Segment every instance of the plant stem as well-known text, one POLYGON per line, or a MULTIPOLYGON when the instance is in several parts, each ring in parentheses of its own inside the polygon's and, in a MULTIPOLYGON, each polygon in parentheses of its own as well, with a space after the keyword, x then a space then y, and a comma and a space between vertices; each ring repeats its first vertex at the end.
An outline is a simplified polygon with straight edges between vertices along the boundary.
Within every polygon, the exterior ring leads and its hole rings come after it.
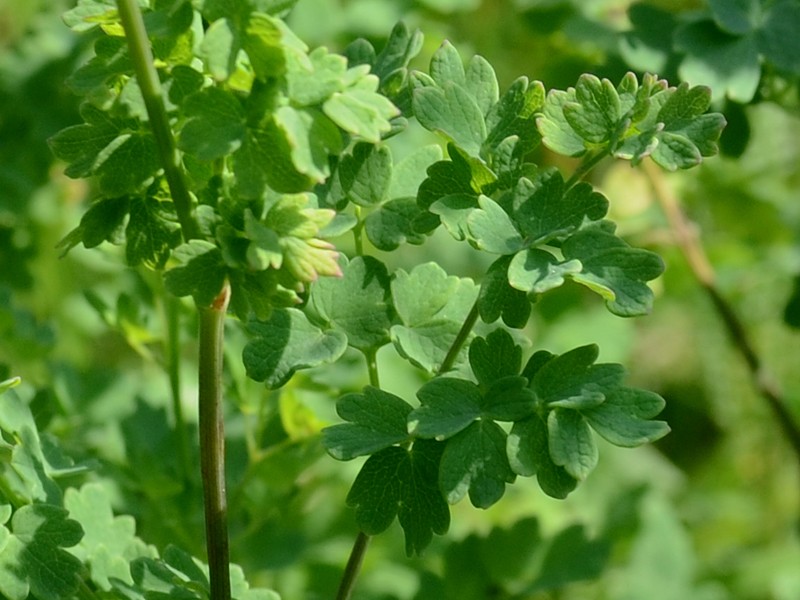
POLYGON ((366 552, 371 537, 360 531, 356 539, 347 564, 336 596, 336 600, 349 600, 355 585, 355 581, 360 571, 366 552))
POLYGON ((676 241, 692 273, 711 300, 713 305, 723 322, 733 343, 744 359, 756 389, 765 400, 779 423, 796 456, 800 461, 800 428, 791 413, 786 407, 786 401, 779 389, 767 373, 744 325, 731 304, 722 294, 717 286, 715 272, 699 240, 698 236, 680 207, 678 199, 668 185, 661 170, 650 161, 645 161, 642 166, 654 190, 656 199, 665 214, 676 241))
POLYGON ((361 207, 355 204, 355 215, 357 219, 357 223, 353 229, 353 233, 355 246, 355 254, 358 256, 363 256, 363 231, 364 223, 361 218, 361 207))
POLYGON ((180 365, 180 301, 176 298, 169 294, 165 294, 165 308, 167 328, 167 337, 165 342, 166 366, 170 385, 173 415, 175 422, 175 432, 179 463, 180 475, 184 481, 188 481, 192 467, 190 458, 189 443, 181 400, 180 365))
POLYGON ((609 151, 606 149, 592 154, 588 154, 581 162, 575 171, 566 183, 565 186, 565 191, 570 189, 580 181, 603 159, 609 155, 609 151))
POLYGON ((464 323, 459 331, 444 360, 437 372, 439 374, 449 371, 453 366, 461 349, 468 338, 479 316, 477 298, 466 318, 464 323))
POLYGON ((118 10, 128 44, 130 55, 148 115, 177 216, 180 223, 183 237, 187 240, 199 237, 198 227, 192 215, 192 199, 187 187, 164 104, 161 86, 153 61, 153 57, 141 12, 136 0, 117 0, 118 10))
POLYGON ((230 294, 228 282, 209 307, 199 307, 200 326, 199 337, 200 348, 199 363, 199 423, 201 468, 203 483, 207 547, 210 578, 210 597, 214 600, 231 600, 230 586, 226 488, 225 483, 225 448, 222 412, 222 386, 224 323, 230 294))

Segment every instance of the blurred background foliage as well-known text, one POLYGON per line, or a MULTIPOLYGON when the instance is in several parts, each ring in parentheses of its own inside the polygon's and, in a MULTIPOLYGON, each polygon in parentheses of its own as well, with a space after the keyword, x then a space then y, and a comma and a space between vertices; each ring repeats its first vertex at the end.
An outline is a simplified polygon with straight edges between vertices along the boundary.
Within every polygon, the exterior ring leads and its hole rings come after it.
MULTIPOLYGON (((800 465, 758 393, 712 306, 687 269, 645 174, 624 164, 604 163, 592 176, 611 201, 612 216, 631 242, 659 251, 669 268, 655 286, 658 295, 653 316, 634 320, 616 318, 576 286, 565 286, 537 305, 529 329, 534 348, 561 352, 583 343, 599 342, 602 358, 628 365, 632 385, 653 389, 668 399, 665 414, 674 431, 658 445, 630 451, 605 446, 597 472, 564 502, 545 497, 533 482, 518 482, 498 505, 483 513, 457 504, 450 534, 437 539, 422 559, 406 560, 397 524, 373 542, 355 598, 369 600, 532 598, 640 600, 716 599, 795 600, 800 596, 800 465)), ((503 89, 520 74, 563 89, 586 71, 618 81, 627 70, 655 72, 673 82, 710 85, 716 106, 728 119, 721 156, 690 172, 664 176, 691 218, 716 269, 720 289, 738 311, 796 420, 800 417, 800 114, 800 3, 794 0, 385 0, 300 0, 287 19, 306 43, 340 51, 356 37, 366 37, 379 48, 398 19, 425 32, 425 47, 416 64, 421 69, 444 38, 468 57, 479 52, 495 66, 503 89)), ((59 20, 69 0, 0 0, 0 380, 19 374, 24 382, 15 392, 32 405, 40 428, 56 436, 69 454, 96 466, 91 477, 107 486, 117 511, 135 515, 139 536, 160 547, 173 542, 202 557, 202 518, 196 457, 179 452, 164 365, 165 313, 161 283, 152 273, 124 268, 117 248, 77 249, 62 259, 53 247, 79 220, 91 187, 65 178, 45 143, 59 129, 78 122, 77 99, 62 82, 89 56, 91 36, 76 38, 59 20)), ((335 419, 334 398, 367 382, 358 358, 298 377, 276 394, 245 378, 240 358, 245 336, 232 321, 228 328, 228 426, 233 559, 244 567, 252 584, 272 585, 287 598, 331 598, 356 532, 352 514, 343 501, 359 465, 334 462, 323 453, 317 432, 335 419)), ((425 244, 383 257, 396 267, 434 258, 452 274, 477 277, 482 271, 467 247, 436 235, 425 244)), ((410 398, 420 380, 388 351, 380 353, 381 377, 389 390, 410 398)), ((187 421, 194 423, 193 324, 185 311, 182 397, 187 421)), ((392 149, 399 158, 413 149, 407 143, 392 149)), ((430 142, 422 130, 410 139, 430 142)))

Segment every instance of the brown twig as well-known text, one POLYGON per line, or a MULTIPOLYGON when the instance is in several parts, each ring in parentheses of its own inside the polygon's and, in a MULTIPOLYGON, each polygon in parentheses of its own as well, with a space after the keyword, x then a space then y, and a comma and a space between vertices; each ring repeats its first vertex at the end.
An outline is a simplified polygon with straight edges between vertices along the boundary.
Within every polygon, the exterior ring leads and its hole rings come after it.
POLYGON ((724 297, 717 286, 715 272, 706 254, 695 229, 690 223, 680 206, 678 199, 666 180, 662 171, 650 161, 645 161, 642 166, 654 191, 655 197, 666 217, 679 248, 684 256, 691 271, 708 296, 726 328, 733 344, 743 357, 750 373, 756 390, 764 398, 774 415, 797 457, 800 461, 800 427, 786 406, 786 402, 777 385, 766 371, 744 324, 729 301, 724 297))

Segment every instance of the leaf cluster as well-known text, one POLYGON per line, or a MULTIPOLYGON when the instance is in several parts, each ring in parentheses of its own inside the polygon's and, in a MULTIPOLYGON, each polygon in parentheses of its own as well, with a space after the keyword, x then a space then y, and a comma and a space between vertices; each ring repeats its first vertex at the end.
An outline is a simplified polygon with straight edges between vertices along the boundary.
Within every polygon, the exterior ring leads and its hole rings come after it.
MULTIPOLYGON (((76 597, 80 589, 97 591, 107 598, 138 599, 153 598, 155 594, 200 599, 207 598, 209 589, 207 566, 175 546, 166 547, 162 555, 135 535, 135 519, 130 515, 114 516, 108 489, 97 483, 87 483, 79 487, 62 488, 58 481, 87 472, 88 466, 74 464, 53 439, 40 433, 28 405, 13 393, 4 393, 19 383, 19 377, 0 383, 0 451, 3 455, 0 473, 0 595, 11 600, 58 600, 76 597)), ((278 600, 276 593, 262 589, 250 589, 240 568, 234 567, 232 574, 233 597, 239 600, 278 600)))
POLYGON ((521 476, 536 476, 543 491, 552 497, 565 498, 596 466, 599 452, 592 431, 613 444, 631 448, 660 438, 670 430, 665 422, 651 420, 665 406, 662 398, 654 393, 623 385, 624 369, 618 364, 597 363, 597 346, 585 346, 557 356, 544 351, 535 352, 523 367, 521 348, 507 331, 499 328, 485 337, 476 337, 468 349, 472 379, 444 375, 431 379, 417 391, 417 408, 397 396, 374 387, 340 397, 336 412, 347 422, 323 429, 323 440, 330 454, 341 461, 370 455, 353 485, 347 501, 356 508, 356 518, 363 531, 372 534, 385 530, 397 515, 406 533, 407 553, 419 553, 430 541, 432 534, 446 531, 449 521, 447 504, 455 504, 467 495, 475 507, 488 508, 503 496, 506 484, 521 476))

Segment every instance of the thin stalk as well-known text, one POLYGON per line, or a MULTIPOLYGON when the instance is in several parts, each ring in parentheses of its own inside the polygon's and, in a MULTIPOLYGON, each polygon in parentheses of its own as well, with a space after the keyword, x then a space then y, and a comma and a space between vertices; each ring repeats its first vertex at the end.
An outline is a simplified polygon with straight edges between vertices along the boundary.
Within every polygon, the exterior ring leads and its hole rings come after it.
POLYGON ((199 424, 201 467, 203 483, 207 547, 210 578, 210 597, 214 600, 231 600, 229 564, 229 547, 227 521, 227 506, 225 476, 225 449, 222 413, 222 386, 224 325, 231 287, 226 283, 223 289, 209 307, 199 307, 200 326, 199 337, 200 348, 199 361, 199 424))
POLYGON ((152 53, 141 12, 136 0, 117 0, 118 10, 128 44, 130 56, 145 105, 175 209, 181 227, 183 238, 187 240, 199 237, 198 227, 192 216, 192 200, 184 176, 164 104, 161 85, 154 65, 152 53))
POLYGON ((654 191, 655 197, 666 217, 678 245, 692 273, 711 300, 725 327, 734 345, 744 359, 756 389, 766 402, 773 413, 796 456, 800 461, 800 427, 786 406, 786 401, 781 392, 768 374, 744 324, 729 301, 723 296, 716 283, 716 274, 694 229, 681 209, 677 198, 665 180, 662 172, 651 161, 644 161, 643 167, 654 191))
POLYGON ((336 600, 348 600, 351 596, 352 592, 354 588, 356 579, 360 571, 366 552, 371 537, 360 531, 356 539, 347 564, 336 596, 336 600))
POLYGON ((596 153, 587 155, 581 162, 565 185, 565 190, 569 190, 580 181, 601 161, 609 155, 608 149, 605 149, 596 153))
MULTIPOLYGON (((350 598, 363 563, 371 537, 363 532, 359 532, 353 546, 351 553, 344 571, 336 597, 336 600, 346 600, 350 598)), ((376 388, 380 388, 380 383, 377 365, 377 352, 373 349, 364 353, 367 362, 370 384, 376 388)))
POLYGON ((167 337, 165 341, 166 368, 170 384, 173 414, 175 422, 175 432, 179 463, 180 473, 183 480, 188 482, 192 468, 186 424, 183 412, 181 397, 180 362, 180 304, 177 298, 167 294, 165 298, 165 312, 167 327, 167 337))
POLYGON ((353 230, 355 249, 356 256, 363 256, 364 251, 363 246, 363 234, 364 222, 361 218, 361 207, 357 205, 355 207, 355 215, 357 219, 357 223, 353 230))
POLYGON ((479 317, 478 306, 478 301, 476 300, 472 307, 448 352, 442 364, 436 374, 444 373, 450 370, 453 366, 459 353, 467 339, 479 317))

